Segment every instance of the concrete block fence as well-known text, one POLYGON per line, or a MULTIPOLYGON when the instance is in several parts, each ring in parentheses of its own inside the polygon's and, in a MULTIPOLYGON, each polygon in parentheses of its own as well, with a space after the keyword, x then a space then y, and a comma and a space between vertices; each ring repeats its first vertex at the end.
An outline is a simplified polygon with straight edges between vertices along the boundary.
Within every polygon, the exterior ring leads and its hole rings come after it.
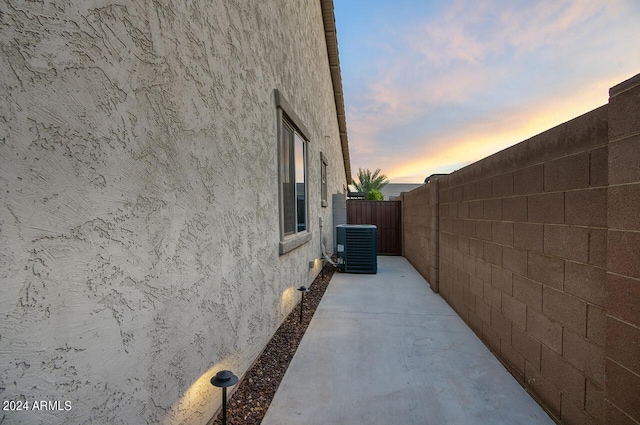
POLYGON ((610 89, 610 103, 403 195, 403 254, 430 283, 432 289, 440 294, 557 422, 565 424, 640 424, 640 74, 610 89))

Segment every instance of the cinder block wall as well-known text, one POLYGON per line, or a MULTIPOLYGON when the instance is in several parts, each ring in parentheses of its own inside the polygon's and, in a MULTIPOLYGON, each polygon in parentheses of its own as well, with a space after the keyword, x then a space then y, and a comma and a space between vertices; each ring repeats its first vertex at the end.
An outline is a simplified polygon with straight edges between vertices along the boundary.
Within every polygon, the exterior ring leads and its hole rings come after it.
POLYGON ((610 103, 440 179, 436 197, 428 197, 429 185, 403 195, 405 255, 455 310, 557 422, 569 424, 640 424, 640 175, 640 79, 636 77, 612 89, 610 103), (439 233, 429 232, 435 215, 439 213, 439 233), (439 276, 430 272, 439 254, 439 276))
POLYGON ((607 108, 603 107, 548 131, 520 144, 470 166, 441 180, 441 260, 440 293, 513 373, 548 409, 553 416, 574 424, 572 417, 589 414, 601 416, 592 406, 602 405, 604 384, 605 304, 607 197, 607 108))
POLYGON ((438 292, 437 283, 438 263, 437 210, 437 181, 433 181, 410 192, 411 195, 404 197, 407 193, 402 193, 399 199, 403 202, 402 216, 403 236, 403 254, 430 284, 433 291, 438 292))
POLYGON ((610 89, 609 109, 609 156, 607 286, 608 294, 606 299, 607 327, 605 373, 605 419, 607 424, 640 424, 640 75, 610 89))

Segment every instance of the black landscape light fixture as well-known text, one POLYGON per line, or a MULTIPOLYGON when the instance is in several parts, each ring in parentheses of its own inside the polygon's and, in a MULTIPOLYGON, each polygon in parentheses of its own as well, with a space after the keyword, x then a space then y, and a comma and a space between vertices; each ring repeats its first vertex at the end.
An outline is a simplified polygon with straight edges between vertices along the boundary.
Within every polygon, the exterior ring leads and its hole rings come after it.
POLYGON ((300 311, 299 324, 301 324, 302 320, 303 311, 304 295, 305 293, 309 291, 307 287, 305 286, 300 286, 297 290, 301 292, 302 296, 301 303, 300 311))
POLYGON ((222 398, 223 402, 222 419, 222 425, 226 425, 227 423, 226 413, 227 409, 226 403, 227 399, 227 387, 235 385, 238 381, 238 377, 228 370, 224 370, 218 372, 210 381, 213 386, 217 387, 222 388, 223 393, 222 398))

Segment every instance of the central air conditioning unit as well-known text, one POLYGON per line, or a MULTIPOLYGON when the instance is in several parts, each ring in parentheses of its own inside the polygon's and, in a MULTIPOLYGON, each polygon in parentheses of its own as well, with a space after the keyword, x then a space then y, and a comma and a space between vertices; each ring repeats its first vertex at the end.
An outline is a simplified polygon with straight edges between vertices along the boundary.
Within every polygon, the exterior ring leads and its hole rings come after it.
POLYGON ((337 254, 341 271, 349 273, 369 273, 373 274, 377 273, 377 227, 374 225, 359 225, 347 224, 336 226, 337 230, 337 254))

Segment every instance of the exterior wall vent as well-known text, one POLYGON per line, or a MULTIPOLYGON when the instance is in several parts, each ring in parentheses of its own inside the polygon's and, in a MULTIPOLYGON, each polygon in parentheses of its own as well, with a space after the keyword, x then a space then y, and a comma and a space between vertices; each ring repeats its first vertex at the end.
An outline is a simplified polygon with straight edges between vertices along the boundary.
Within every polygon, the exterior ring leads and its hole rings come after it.
POLYGON ((373 274, 377 273, 377 227, 374 225, 346 225, 337 225, 337 255, 341 262, 340 267, 343 272, 352 273, 368 273, 373 274))

